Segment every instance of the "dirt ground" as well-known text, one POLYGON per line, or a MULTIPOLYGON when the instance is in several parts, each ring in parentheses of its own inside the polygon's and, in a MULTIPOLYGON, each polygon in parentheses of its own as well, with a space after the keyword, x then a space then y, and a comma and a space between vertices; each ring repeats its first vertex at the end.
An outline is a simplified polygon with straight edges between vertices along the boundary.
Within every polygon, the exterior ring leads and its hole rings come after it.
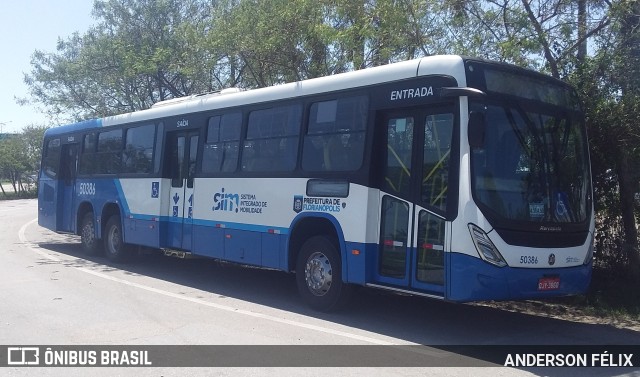
POLYGON ((610 313, 601 316, 590 313, 590 311, 584 308, 559 302, 523 301, 495 302, 492 301, 488 302, 477 302, 476 305, 498 308, 503 310, 553 318, 580 323, 601 324, 609 325, 621 329, 628 329, 640 332, 640 318, 622 314, 610 313))

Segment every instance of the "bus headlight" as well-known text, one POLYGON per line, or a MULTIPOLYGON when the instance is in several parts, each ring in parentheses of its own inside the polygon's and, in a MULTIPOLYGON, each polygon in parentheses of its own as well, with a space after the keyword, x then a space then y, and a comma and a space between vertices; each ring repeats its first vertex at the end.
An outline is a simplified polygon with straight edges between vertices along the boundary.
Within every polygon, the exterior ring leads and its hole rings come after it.
POLYGON ((474 224, 468 224, 468 225, 473 241, 478 252, 481 258, 485 261, 499 267, 503 267, 507 265, 506 261, 504 259, 495 246, 491 241, 486 233, 479 227, 474 224))

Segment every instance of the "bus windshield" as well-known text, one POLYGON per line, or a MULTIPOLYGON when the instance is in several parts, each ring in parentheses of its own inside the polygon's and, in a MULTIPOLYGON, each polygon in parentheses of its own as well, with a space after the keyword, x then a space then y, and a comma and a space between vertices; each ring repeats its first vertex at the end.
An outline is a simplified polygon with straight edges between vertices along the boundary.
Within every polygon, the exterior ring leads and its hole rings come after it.
POLYGON ((483 145, 472 149, 471 160, 472 188, 474 198, 489 220, 535 223, 560 223, 571 224, 584 223, 589 217, 590 173, 585 133, 580 118, 570 109, 559 111, 557 106, 526 104, 517 100, 506 100, 499 102, 474 102, 470 110, 483 112, 486 120, 486 128, 483 145))

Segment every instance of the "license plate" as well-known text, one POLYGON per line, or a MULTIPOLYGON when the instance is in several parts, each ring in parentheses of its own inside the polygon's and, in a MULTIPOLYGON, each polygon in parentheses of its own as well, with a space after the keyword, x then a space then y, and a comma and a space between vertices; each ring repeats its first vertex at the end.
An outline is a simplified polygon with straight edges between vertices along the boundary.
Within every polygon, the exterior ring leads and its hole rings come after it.
POLYGON ((545 278, 540 278, 538 284, 538 290, 541 291, 557 290, 560 286, 560 277, 543 277, 545 278))

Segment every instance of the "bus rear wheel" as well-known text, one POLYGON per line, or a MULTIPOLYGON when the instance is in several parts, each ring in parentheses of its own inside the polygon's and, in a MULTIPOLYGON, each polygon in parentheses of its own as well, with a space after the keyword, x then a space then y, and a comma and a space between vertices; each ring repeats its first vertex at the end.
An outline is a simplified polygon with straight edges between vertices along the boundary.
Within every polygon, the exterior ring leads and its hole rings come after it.
POLYGON ((89 212, 84 215, 82 219, 80 232, 82 248, 86 254, 93 255, 98 254, 101 250, 102 245, 96 237, 94 218, 93 212, 89 212))
POLYGON ((104 243, 105 253, 108 259, 114 262, 118 262, 118 263, 127 261, 130 256, 129 246, 124 243, 120 218, 118 215, 112 215, 109 219, 105 228, 104 243))
POLYGON ((340 254, 335 245, 325 236, 314 236, 304 243, 297 258, 296 273, 296 280, 299 292, 305 302, 314 309, 322 311, 337 309, 345 304, 348 298, 350 290, 350 286, 342 281, 340 254))

